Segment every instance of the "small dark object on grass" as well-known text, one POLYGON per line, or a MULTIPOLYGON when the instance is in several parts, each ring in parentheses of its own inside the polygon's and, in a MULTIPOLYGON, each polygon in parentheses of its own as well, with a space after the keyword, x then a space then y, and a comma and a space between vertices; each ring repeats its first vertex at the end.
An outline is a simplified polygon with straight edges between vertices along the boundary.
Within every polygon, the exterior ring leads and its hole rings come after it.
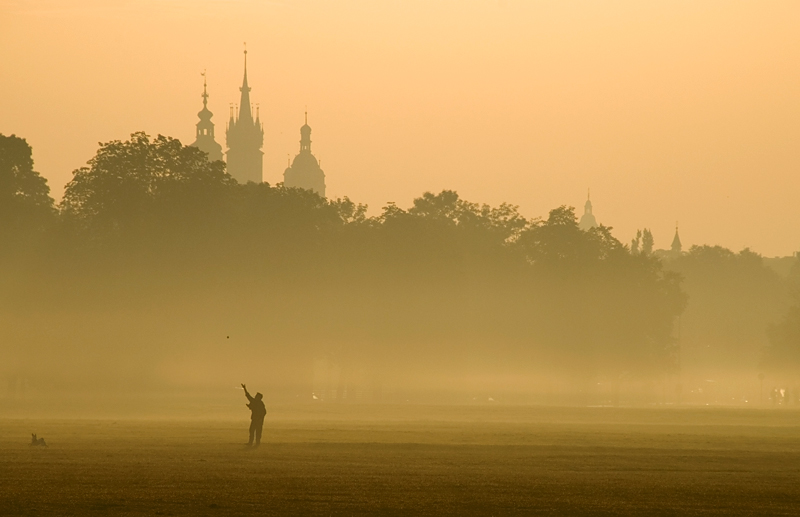
POLYGON ((31 446, 47 446, 46 442, 45 442, 44 438, 37 438, 36 434, 32 433, 32 439, 30 445, 31 446))

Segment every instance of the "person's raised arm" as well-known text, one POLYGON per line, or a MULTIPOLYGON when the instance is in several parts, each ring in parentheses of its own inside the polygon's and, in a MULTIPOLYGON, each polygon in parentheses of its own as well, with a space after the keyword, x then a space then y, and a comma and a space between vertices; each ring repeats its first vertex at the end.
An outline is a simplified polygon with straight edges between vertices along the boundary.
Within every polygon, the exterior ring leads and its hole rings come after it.
POLYGON ((248 392, 245 384, 241 384, 242 387, 244 391, 245 395, 250 402, 254 401, 253 400, 253 398, 248 392))

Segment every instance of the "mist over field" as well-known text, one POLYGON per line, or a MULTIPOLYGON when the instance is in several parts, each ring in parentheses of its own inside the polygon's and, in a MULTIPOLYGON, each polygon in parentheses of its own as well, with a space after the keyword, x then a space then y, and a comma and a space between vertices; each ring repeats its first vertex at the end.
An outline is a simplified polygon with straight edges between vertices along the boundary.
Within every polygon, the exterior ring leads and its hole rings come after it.
POLYGON ((601 225, 582 229, 574 208, 562 206, 530 219, 511 205, 489 206, 462 199, 456 192, 424 193, 409 208, 386 204, 379 216, 367 217, 365 207, 347 199, 325 199, 310 191, 266 184, 239 184, 226 173, 223 162, 209 162, 203 152, 172 139, 136 133, 129 140, 104 143, 86 167, 77 170, 58 206, 48 196, 45 181, 32 170, 29 147, 17 137, 3 137, 6 192, 2 255, 2 374, 8 384, 4 399, 9 408, 27 407, 25 401, 66 397, 102 408, 106 396, 172 396, 201 405, 231 399, 240 381, 256 383, 270 401, 319 403, 351 402, 527 403, 597 405, 690 404, 741 405, 798 403, 796 331, 789 311, 800 274, 796 256, 776 262, 747 249, 737 253, 714 245, 656 251, 649 229, 628 244, 616 239, 613 229, 601 225), (778 401, 773 389, 784 390, 778 401))

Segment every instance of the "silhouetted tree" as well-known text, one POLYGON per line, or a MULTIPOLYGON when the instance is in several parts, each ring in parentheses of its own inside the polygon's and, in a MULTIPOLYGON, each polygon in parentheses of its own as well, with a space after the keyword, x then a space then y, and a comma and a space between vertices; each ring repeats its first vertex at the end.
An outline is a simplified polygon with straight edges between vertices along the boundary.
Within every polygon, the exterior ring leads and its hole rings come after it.
POLYGON ((652 234, 649 229, 645 228, 642 230, 637 230, 636 238, 631 241, 631 253, 636 254, 641 253, 647 255, 651 254, 653 252, 654 240, 652 234))
MULTIPOLYGON (((227 175, 221 162, 209 163, 204 153, 170 138, 134 133, 129 140, 104 143, 86 167, 76 170, 60 205, 59 246, 55 246, 50 268, 43 268, 48 299, 75 312, 75 328, 93 321, 118 321, 98 314, 118 311, 131 326, 121 329, 109 323, 109 337, 96 346, 130 359, 139 355, 154 363, 162 350, 186 347, 234 327, 249 351, 266 350, 307 366, 311 357, 325 356, 340 366, 343 378, 365 366, 369 368, 446 364, 453 368, 468 363, 495 371, 559 368, 585 379, 627 371, 653 374, 674 368, 672 326, 685 301, 677 274, 662 270, 660 261, 648 253, 632 253, 604 226, 580 231, 573 208, 563 206, 550 211, 546 219, 527 220, 514 205, 491 206, 464 201, 455 191, 426 192, 405 209, 389 203, 378 216, 367 217, 366 207, 346 199, 328 200, 308 190, 252 183, 240 186, 227 175), (176 336, 157 345, 166 332, 176 336)), ((43 292, 24 292, 33 300, 44 298, 43 292)))
POLYGON ((8 136, 0 135, 0 234, 8 235, 23 230, 27 231, 42 227, 52 221, 55 214, 53 200, 49 195, 49 188, 45 179, 33 169, 32 149, 25 140, 14 135, 8 136))
POLYGON ((763 364, 769 370, 783 374, 788 373, 794 375, 800 374, 800 298, 797 298, 794 303, 778 323, 771 325, 768 329, 769 345, 766 349, 763 364))
POLYGON ((641 230, 637 230, 637 232, 636 236, 631 242, 631 252, 635 254, 639 253, 640 251, 641 242, 642 236, 642 232, 641 230))
POLYGON ((645 228, 642 235, 642 254, 648 255, 653 252, 654 244, 654 240, 651 232, 649 229, 645 228))
POLYGON ((661 263, 653 257, 629 252, 611 233, 611 228, 600 225, 585 232, 579 230, 573 208, 562 207, 551 211, 547 220, 533 223, 521 237, 519 242, 539 279, 536 286, 546 296, 547 304, 541 306, 542 322, 537 328, 542 338, 563 351, 575 366, 595 371, 616 372, 636 369, 643 374, 675 369, 675 345, 672 333, 674 318, 681 313, 685 305, 685 297, 680 289, 680 276, 662 270, 661 263))
POLYGON ((96 155, 89 162, 89 166, 74 171, 74 177, 67 185, 60 207, 65 218, 95 232, 118 235, 144 223, 163 224, 159 219, 167 214, 180 214, 184 217, 198 217, 209 208, 207 203, 222 190, 231 187, 235 182, 225 172, 222 161, 209 162, 206 154, 194 147, 182 145, 178 140, 160 135, 152 141, 144 132, 133 133, 128 141, 114 141, 102 144, 96 155))
POLYGON ((769 345, 765 348, 762 365, 765 369, 784 376, 789 375, 793 377, 800 374, 800 253, 795 255, 795 262, 790 270, 789 279, 792 304, 787 311, 779 321, 770 325, 767 330, 769 345))
POLYGON ((520 236, 519 242, 531 263, 538 266, 555 267, 566 270, 574 270, 581 267, 595 264, 599 261, 628 254, 623 245, 610 234, 611 228, 600 225, 584 232, 579 229, 573 207, 562 206, 556 209, 551 210, 547 220, 533 222, 520 236))
POLYGON ((701 368, 709 375, 714 371, 748 371, 758 364, 763 349, 767 344, 766 327, 788 308, 788 295, 786 283, 775 271, 765 265, 761 256, 746 248, 738 253, 719 246, 692 246, 687 253, 668 262, 666 266, 684 276, 683 287, 690 300, 682 320, 682 340, 688 356, 696 367, 701 368))

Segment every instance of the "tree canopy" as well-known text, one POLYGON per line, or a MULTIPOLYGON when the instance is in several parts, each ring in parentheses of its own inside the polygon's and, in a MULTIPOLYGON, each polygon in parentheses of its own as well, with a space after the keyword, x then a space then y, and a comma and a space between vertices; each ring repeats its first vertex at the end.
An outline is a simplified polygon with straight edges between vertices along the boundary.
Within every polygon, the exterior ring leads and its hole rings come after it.
POLYGON ((200 217, 207 203, 214 201, 215 196, 235 182, 226 173, 222 162, 209 162, 205 153, 194 147, 182 145, 178 140, 162 136, 152 139, 142 132, 132 134, 129 141, 114 141, 103 144, 88 165, 75 171, 73 179, 67 184, 60 208, 65 218, 78 222, 94 231, 113 232, 144 223, 150 223, 163 217, 180 213, 193 217, 200 217))
POLYGON ((198 354, 197 343, 235 328, 247 345, 239 352, 295 358, 300 363, 322 355, 346 365, 379 372, 404 365, 416 371, 423 365, 439 371, 560 372, 584 379, 659 374, 677 369, 674 323, 687 302, 677 273, 666 271, 652 253, 634 253, 613 236, 612 228, 600 226, 585 232, 579 228, 573 207, 560 206, 541 219, 527 219, 512 205, 491 206, 463 200, 455 191, 425 192, 406 209, 389 202, 377 215, 368 216, 367 207, 345 199, 325 199, 310 191, 263 184, 239 185, 226 174, 223 162, 209 162, 203 152, 167 137, 134 133, 129 140, 104 143, 86 166, 75 171, 59 206, 60 223, 47 264, 27 274, 46 278, 39 293, 22 280, 8 294, 18 312, 47 303, 70 308, 75 331, 91 321, 95 338, 70 341, 75 348, 112 351, 127 364, 152 361, 167 353, 198 354), (94 317, 110 311, 117 316, 94 317))
POLYGON ((13 135, 5 136, 0 134, 0 231, 4 233, 33 230, 47 224, 54 214, 54 202, 49 193, 49 188, 45 179, 33 169, 32 149, 26 140, 13 135))
MULTIPOLYGON (((763 363, 764 368, 778 375, 791 378, 800 374, 800 260, 797 260, 791 269, 789 278, 790 284, 791 305, 779 320, 768 327, 769 344, 764 351, 763 363)), ((796 254, 796 258, 800 259, 800 254, 796 254)))
POLYGON ((768 344, 766 330, 788 306, 787 282, 766 265, 760 255, 748 249, 737 252, 718 246, 692 246, 688 252, 668 262, 666 266, 684 276, 683 287, 691 301, 681 320, 684 360, 696 369, 701 369, 711 377, 723 372, 749 372, 759 364, 764 348, 768 344))

